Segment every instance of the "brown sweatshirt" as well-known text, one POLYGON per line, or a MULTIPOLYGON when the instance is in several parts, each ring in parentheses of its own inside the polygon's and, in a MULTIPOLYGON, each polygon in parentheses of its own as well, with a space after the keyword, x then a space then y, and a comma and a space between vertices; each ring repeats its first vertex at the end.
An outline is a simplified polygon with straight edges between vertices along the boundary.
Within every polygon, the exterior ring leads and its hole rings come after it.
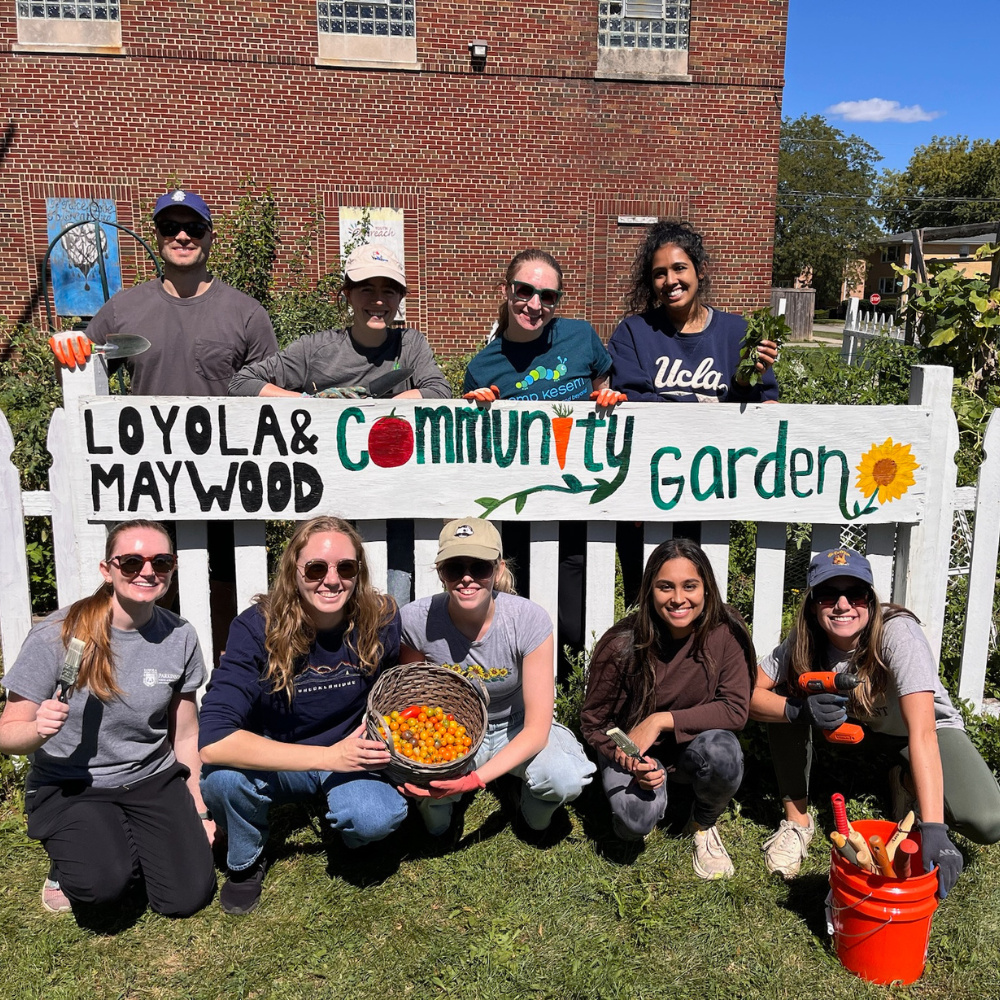
MULTIPOLYGON (((655 660, 655 711, 669 711, 673 714, 674 730, 663 735, 650 751, 667 766, 676 758, 678 744, 685 744, 702 732, 714 729, 740 731, 746 723, 751 692, 750 677, 745 652, 727 625, 716 628, 707 638, 704 651, 714 668, 692 655, 693 640, 690 636, 667 661, 655 660)), ((621 686, 622 653, 631 643, 630 634, 624 634, 600 643, 590 666, 587 691, 581 718, 583 736, 594 748, 609 758, 614 758, 615 745, 605 734, 608 728, 619 725, 628 694, 621 686)))

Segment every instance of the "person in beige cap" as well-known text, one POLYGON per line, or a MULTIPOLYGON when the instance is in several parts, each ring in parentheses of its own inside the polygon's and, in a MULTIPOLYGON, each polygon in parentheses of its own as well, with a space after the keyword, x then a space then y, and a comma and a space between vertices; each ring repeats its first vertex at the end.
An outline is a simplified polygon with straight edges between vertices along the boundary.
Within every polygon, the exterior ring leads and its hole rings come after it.
POLYGON ((398 372, 399 382, 388 390, 375 390, 370 394, 398 398, 452 398, 451 389, 424 336, 413 328, 402 329, 392 325, 408 288, 402 264, 391 250, 378 244, 365 244, 352 251, 345 262, 341 293, 354 314, 349 328, 325 330, 302 337, 271 357, 244 366, 230 380, 228 394, 240 396, 289 396, 316 395, 340 398, 368 395, 374 381, 398 372))
POLYGON ((514 593, 513 580, 503 558, 500 534, 492 523, 475 516, 450 521, 440 533, 436 567, 445 592, 402 607, 401 663, 429 661, 483 681, 490 696, 488 727, 469 773, 455 779, 431 782, 429 790, 406 784, 404 790, 415 799, 430 834, 460 836, 460 821, 453 822, 453 805, 458 795, 479 789, 506 773, 521 779, 519 818, 522 835, 531 841, 553 840, 568 829, 568 818, 555 827, 553 818, 562 805, 577 798, 597 770, 571 732, 553 719, 554 698, 552 622, 544 608, 514 593))

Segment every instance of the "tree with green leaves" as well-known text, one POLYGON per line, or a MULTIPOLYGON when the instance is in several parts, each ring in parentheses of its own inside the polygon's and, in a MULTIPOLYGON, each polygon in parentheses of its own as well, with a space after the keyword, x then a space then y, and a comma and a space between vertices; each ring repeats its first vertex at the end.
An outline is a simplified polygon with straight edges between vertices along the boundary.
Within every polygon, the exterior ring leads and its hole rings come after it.
POLYGON ((876 165, 882 158, 875 148, 857 136, 844 134, 818 115, 804 115, 794 119, 784 119, 780 130, 779 169, 772 280, 775 285, 789 285, 804 271, 811 268, 818 304, 838 304, 846 266, 870 253, 879 234, 871 206, 877 185, 876 165))
POLYGON ((928 145, 916 147, 905 171, 886 170, 879 185, 877 202, 889 232, 903 232, 914 228, 952 226, 994 220, 1000 213, 1000 140, 976 139, 970 142, 966 136, 933 137, 928 145))

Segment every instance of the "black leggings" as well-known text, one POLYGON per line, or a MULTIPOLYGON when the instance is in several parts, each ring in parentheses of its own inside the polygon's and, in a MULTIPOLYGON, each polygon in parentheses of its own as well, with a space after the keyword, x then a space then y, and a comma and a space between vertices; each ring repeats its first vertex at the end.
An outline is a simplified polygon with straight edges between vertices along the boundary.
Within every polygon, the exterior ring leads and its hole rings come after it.
POLYGON ((216 883, 210 846, 186 783, 188 769, 176 761, 169 769, 133 784, 112 788, 98 788, 81 781, 30 787, 25 794, 29 836, 41 841, 52 862, 53 874, 72 903, 105 905, 119 900, 134 883, 143 880, 150 906, 155 912, 174 917, 189 916, 209 903, 213 896, 216 883))

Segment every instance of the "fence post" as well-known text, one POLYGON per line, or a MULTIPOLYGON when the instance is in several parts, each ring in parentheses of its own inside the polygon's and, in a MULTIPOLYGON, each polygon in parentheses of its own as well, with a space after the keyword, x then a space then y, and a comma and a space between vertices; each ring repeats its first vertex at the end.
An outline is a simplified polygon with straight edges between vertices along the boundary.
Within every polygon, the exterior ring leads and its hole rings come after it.
POLYGON ((81 425, 80 400, 87 396, 105 396, 109 394, 107 370, 104 356, 92 355, 85 364, 75 369, 60 367, 65 421, 61 433, 57 432, 51 441, 57 447, 65 442, 66 447, 60 455, 53 454, 53 464, 50 474, 50 491, 53 496, 53 531, 57 550, 71 548, 75 553, 75 566, 57 578, 60 606, 71 603, 91 592, 95 586, 98 563, 104 558, 107 530, 104 524, 90 522, 82 513, 81 492, 89 489, 83 452, 78 450, 86 440, 84 429, 81 425), (73 532, 70 538, 57 536, 66 531, 73 532))
POLYGON ((0 410, 0 537, 3 549, 0 559, 0 611, 3 663, 5 672, 11 667, 21 646, 31 627, 31 609, 19 471, 10 460, 15 444, 9 425, 4 414, 0 410))
POLYGON ((934 657, 939 660, 942 641, 953 519, 952 501, 957 479, 957 469, 954 458, 959 446, 957 422, 951 407, 953 373, 950 367, 917 365, 912 368, 909 403, 929 408, 933 411, 928 462, 930 470, 923 522, 918 524, 900 525, 897 553, 894 599, 914 612, 922 623, 934 657))
POLYGON ((976 711, 981 711, 982 707, 993 611, 993 604, 1000 537, 1000 411, 994 411, 989 420, 983 444, 984 458, 979 470, 976 495, 975 521, 959 682, 959 698, 973 702, 976 711))

